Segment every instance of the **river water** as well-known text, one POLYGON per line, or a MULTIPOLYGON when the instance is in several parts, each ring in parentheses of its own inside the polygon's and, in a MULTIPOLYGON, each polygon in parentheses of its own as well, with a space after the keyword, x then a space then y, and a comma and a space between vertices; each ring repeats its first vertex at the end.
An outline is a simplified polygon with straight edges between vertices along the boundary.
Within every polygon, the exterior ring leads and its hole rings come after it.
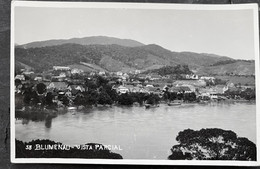
POLYGON ((199 130, 203 128, 219 128, 234 131, 240 137, 245 137, 256 143, 256 107, 255 103, 235 103, 231 104, 221 103, 211 103, 209 104, 183 104, 179 106, 173 106, 161 105, 157 108, 146 109, 143 107, 106 107, 73 111, 68 111, 67 113, 59 115, 55 118, 37 122, 28 121, 21 119, 15 121, 15 137, 19 140, 26 141, 30 141, 34 139, 48 139, 70 145, 90 143, 99 143, 105 145, 119 146, 121 150, 116 150, 112 151, 120 154, 125 159, 166 159, 170 154, 170 148, 174 145, 178 144, 175 139, 179 131, 190 128, 190 129, 199 130))

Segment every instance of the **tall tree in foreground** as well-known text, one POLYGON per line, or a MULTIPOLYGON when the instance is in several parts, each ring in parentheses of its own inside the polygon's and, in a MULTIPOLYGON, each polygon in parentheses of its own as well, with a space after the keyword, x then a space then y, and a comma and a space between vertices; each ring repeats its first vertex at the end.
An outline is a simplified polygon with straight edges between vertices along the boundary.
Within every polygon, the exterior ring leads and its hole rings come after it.
POLYGON ((179 143, 178 145, 174 145, 171 149, 172 154, 167 159, 174 160, 206 160, 229 160, 252 161, 256 161, 256 145, 252 142, 246 138, 237 137, 237 135, 233 131, 214 128, 212 129, 203 129, 196 131, 189 129, 180 132, 176 138, 179 143))

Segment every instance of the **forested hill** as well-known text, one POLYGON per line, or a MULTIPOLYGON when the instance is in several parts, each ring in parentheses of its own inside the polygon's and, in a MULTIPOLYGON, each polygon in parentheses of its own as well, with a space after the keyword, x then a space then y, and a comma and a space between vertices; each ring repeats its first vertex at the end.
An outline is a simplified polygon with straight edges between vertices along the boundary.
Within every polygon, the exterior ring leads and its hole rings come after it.
POLYGON ((223 61, 231 58, 224 57, 220 56, 207 56, 207 54, 203 54, 188 52, 172 52, 160 46, 154 44, 150 45, 146 45, 134 47, 130 47, 122 46, 114 44, 108 45, 87 45, 73 44, 64 44, 60 45, 25 49, 25 48, 16 47, 15 52, 16 60, 22 63, 41 71, 52 68, 52 66, 57 65, 66 65, 77 64, 81 62, 85 62, 99 66, 106 70, 111 71, 121 71, 125 72, 138 69, 141 70, 146 70, 159 68, 165 66, 183 65, 187 65, 191 68, 198 69, 202 67, 209 66, 220 61, 223 61))
POLYGON ((36 48, 40 47, 53 46, 65 44, 69 43, 85 45, 92 45, 96 44, 103 45, 108 45, 115 44, 123 46, 132 47, 142 46, 145 45, 137 41, 128 39, 121 39, 112 37, 100 36, 94 36, 90 37, 79 38, 65 39, 51 40, 43 41, 39 41, 26 44, 22 45, 19 45, 16 47, 28 49, 29 48, 36 48))

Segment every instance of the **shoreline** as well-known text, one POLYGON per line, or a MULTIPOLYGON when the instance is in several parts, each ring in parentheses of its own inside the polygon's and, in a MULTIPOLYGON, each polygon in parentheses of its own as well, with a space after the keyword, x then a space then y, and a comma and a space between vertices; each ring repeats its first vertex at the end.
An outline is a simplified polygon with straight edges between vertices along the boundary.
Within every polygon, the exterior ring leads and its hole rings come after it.
MULTIPOLYGON (((32 106, 30 105, 24 106, 20 109, 15 109, 15 112, 24 112, 25 110, 25 108, 29 108, 31 110, 35 110, 33 109, 40 110, 58 110, 56 111, 65 110, 79 110, 86 109, 103 108, 122 107, 145 107, 146 104, 142 104, 142 105, 136 102, 132 105, 122 105, 115 103, 110 105, 106 104, 104 105, 100 104, 94 105, 86 105, 88 106, 80 105, 62 106, 32 106)), ((186 102, 179 100, 176 102, 175 101, 167 103, 166 101, 162 101, 158 104, 158 107, 160 107, 159 105, 166 105, 170 103, 179 103, 180 104, 176 106, 180 106, 184 104, 187 105, 191 105, 189 104, 196 105, 204 104, 217 103, 255 103, 256 105, 256 100, 246 100, 242 99, 238 100, 233 99, 230 99, 226 100, 222 100, 220 101, 216 100, 212 100, 206 101, 208 100, 197 102, 198 101, 190 102, 186 102)), ((148 104, 146 105, 150 105, 152 104, 148 104)))

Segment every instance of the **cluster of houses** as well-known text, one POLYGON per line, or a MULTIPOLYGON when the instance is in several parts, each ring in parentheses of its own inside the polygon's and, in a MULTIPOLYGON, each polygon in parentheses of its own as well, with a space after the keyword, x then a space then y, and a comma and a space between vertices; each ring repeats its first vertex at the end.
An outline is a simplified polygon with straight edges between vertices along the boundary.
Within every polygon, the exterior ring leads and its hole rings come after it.
MULTIPOLYGON (((166 90, 170 92, 177 92, 189 93, 194 92, 198 96, 200 95, 214 97, 219 94, 224 94, 228 90, 238 90, 238 89, 231 81, 225 85, 221 85, 207 86, 206 81, 210 81, 214 83, 215 79, 214 77, 208 77, 204 76, 200 77, 197 75, 192 74, 190 75, 186 75, 184 80, 175 80, 171 83, 168 83, 162 80, 165 79, 170 78, 168 75, 163 77, 157 74, 140 74, 140 71, 137 71, 131 74, 120 72, 109 73, 104 71, 94 72, 87 73, 80 69, 76 68, 71 69, 70 67, 62 66, 54 66, 53 70, 40 74, 36 74, 32 71, 22 71, 22 73, 15 76, 15 79, 19 79, 22 83, 26 83, 27 81, 26 77, 28 77, 36 83, 36 84, 41 82, 45 84, 48 91, 58 91, 58 95, 59 94, 65 95, 69 97, 75 97, 83 92, 88 90, 84 85, 84 81, 81 77, 75 78, 71 78, 77 75, 88 77, 90 79, 96 75, 102 76, 108 79, 110 81, 108 83, 116 90, 118 94, 131 93, 152 93, 157 94, 161 96, 166 90)), ((240 86, 239 90, 245 90, 247 88, 252 88, 255 86, 240 86)), ((16 86, 16 92, 20 91, 21 86, 16 86)))

